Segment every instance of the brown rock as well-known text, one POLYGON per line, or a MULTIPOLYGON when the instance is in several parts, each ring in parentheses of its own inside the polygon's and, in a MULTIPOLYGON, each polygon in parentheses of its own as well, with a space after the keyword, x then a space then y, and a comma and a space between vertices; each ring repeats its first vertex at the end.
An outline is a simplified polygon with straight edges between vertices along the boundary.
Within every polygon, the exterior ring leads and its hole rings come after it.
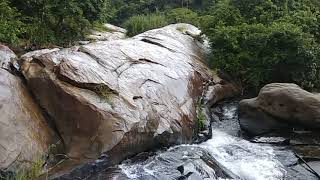
POLYGON ((308 92, 302 89, 298 86, 294 84, 276 83, 272 83, 274 84, 269 84, 262 88, 257 98, 250 99, 244 100, 240 103, 240 122, 244 128, 250 131, 256 131, 253 127, 249 128, 250 123, 259 125, 260 123, 261 128, 265 128, 265 130, 276 129, 283 127, 283 125, 298 125, 311 128, 320 128, 320 99, 319 95, 308 92))
POLYGON ((16 57, 14 53, 6 47, 0 45, 0 63, 3 65, 0 68, 0 140, 0 170, 14 170, 17 168, 30 165, 30 162, 37 160, 47 153, 47 151, 55 136, 52 130, 48 128, 48 127, 40 109, 32 98, 28 90, 23 83, 20 78, 10 73, 9 68, 13 59, 16 57))
POLYGON ((209 107, 213 106, 213 105, 222 100, 226 98, 231 98, 236 96, 240 94, 241 90, 235 83, 227 82, 229 83, 225 83, 217 82, 219 83, 209 87, 207 93, 206 91, 205 99, 207 100, 206 105, 209 107))

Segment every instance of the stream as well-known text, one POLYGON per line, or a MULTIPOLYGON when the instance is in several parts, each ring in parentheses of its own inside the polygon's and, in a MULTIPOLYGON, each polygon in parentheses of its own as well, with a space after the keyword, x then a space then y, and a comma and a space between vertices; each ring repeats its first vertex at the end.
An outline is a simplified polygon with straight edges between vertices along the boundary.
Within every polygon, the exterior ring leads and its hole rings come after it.
MULTIPOLYGON (((145 152, 123 162, 119 165, 111 168, 110 167, 85 179, 96 180, 104 179, 124 180, 128 179, 137 180, 169 180, 173 179, 182 180, 199 180, 232 179, 255 180, 276 180, 281 179, 300 180, 307 180, 320 179, 294 154, 297 152, 288 141, 288 136, 293 137, 291 133, 279 134, 271 134, 258 137, 249 137, 242 131, 238 122, 237 111, 238 101, 226 101, 211 109, 213 122, 212 123, 212 137, 206 141, 199 144, 175 146, 166 150, 161 150, 154 152, 145 152)), ((307 134, 309 136, 301 140, 301 134, 298 139, 293 138, 291 141, 299 145, 298 149, 302 147, 298 144, 299 140, 305 142, 312 140, 315 145, 315 136, 320 137, 320 136, 307 134)), ((320 162, 313 155, 308 164, 314 170, 319 173, 320 162)), ((309 149, 307 152, 301 151, 302 155, 310 153, 309 149)), ((312 150, 319 150, 319 144, 312 150)), ((311 145, 306 145, 307 149, 311 145)))

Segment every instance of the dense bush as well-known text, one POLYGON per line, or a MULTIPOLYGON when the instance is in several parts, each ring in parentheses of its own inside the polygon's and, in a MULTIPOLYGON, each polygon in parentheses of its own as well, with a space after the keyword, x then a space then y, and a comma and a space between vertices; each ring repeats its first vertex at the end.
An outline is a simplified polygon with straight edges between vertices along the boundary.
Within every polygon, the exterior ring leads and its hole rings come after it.
POLYGON ((318 19, 319 15, 319 2, 310 0, 289 0, 285 1, 269 0, 221 0, 211 7, 205 19, 207 22, 202 27, 205 33, 209 37, 212 47, 212 57, 210 62, 214 67, 224 70, 240 80, 245 87, 258 90, 262 86, 267 83, 274 82, 293 82, 309 89, 320 87, 319 65, 320 67, 319 55, 320 51, 319 47, 319 32, 320 24, 318 19))
POLYGON ((141 15, 133 16, 127 20, 124 24, 125 28, 128 30, 128 34, 129 36, 133 36, 151 29, 153 29, 161 27, 167 25, 168 23, 165 16, 164 15, 156 14, 151 14, 147 15, 141 15))
POLYGON ((309 34, 305 34, 298 26, 287 23, 274 23, 269 26, 261 24, 243 24, 239 26, 221 27, 217 28, 212 36, 210 36, 212 43, 212 54, 214 58, 214 65, 230 73, 235 77, 239 78, 242 82, 250 88, 257 88, 266 83, 275 82, 294 82, 308 88, 314 87, 319 81, 319 68, 317 67, 320 50, 317 44, 309 34))
POLYGON ((184 8, 201 10, 214 2, 216 0, 113 0, 112 2, 113 6, 118 10, 116 10, 114 18, 112 19, 112 23, 119 24, 121 24, 132 16, 138 15, 141 14, 152 14, 169 10, 177 8, 184 8))
POLYGON ((167 18, 170 23, 187 23, 195 25, 198 25, 199 23, 199 18, 197 13, 187 8, 175 8, 177 9, 173 9, 167 12, 166 15, 167 18))
POLYGON ((27 0, 29 1, 21 0, 0 0, 0 42, 11 43, 17 43, 21 40, 28 44, 33 44, 39 46, 51 44, 65 45, 82 38, 88 29, 92 27, 92 23, 100 20, 103 21, 110 20, 114 12, 111 6, 111 0, 53 0, 49 1, 41 0, 27 0))
POLYGON ((19 14, 15 8, 11 7, 10 8, 9 1, 5 0, 0 0, 0 42, 15 44, 19 42, 19 36, 21 36, 24 31, 24 25, 19 19, 19 14))

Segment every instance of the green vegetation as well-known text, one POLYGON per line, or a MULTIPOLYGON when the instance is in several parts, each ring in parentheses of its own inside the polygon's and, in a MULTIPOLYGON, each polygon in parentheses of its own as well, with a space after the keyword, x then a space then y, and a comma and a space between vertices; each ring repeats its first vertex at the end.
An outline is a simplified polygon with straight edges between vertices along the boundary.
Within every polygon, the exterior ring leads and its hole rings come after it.
POLYGON ((214 2, 214 0, 118 0, 114 0, 113 2, 112 0, 113 6, 116 10, 114 17, 111 21, 111 23, 117 24, 121 24, 131 17, 131 16, 140 15, 152 14, 162 12, 170 11, 171 9, 180 8, 194 9, 201 10, 203 9, 214 2))
POLYGON ((109 32, 113 31, 102 24, 97 22, 96 22, 94 23, 93 24, 93 29, 97 31, 104 32, 109 32))
POLYGON ((199 130, 204 130, 205 129, 206 117, 205 113, 201 110, 200 112, 199 110, 198 118, 199 130))
POLYGON ((305 33, 297 26, 290 23, 279 22, 270 25, 256 24, 244 24, 237 26, 226 27, 224 26, 217 28, 213 34, 209 36, 212 41, 213 64, 221 69, 223 69, 239 79, 250 88, 258 88, 265 83, 274 82, 295 82, 300 84, 307 88, 312 88, 318 83, 319 75, 319 70, 317 66, 320 51, 317 44, 311 35, 305 33))
POLYGON ((256 90, 267 83, 276 82, 294 82, 308 89, 319 88, 320 84, 319 77, 319 29, 320 25, 319 18, 320 6, 318 1, 308 0, 287 0, 283 1, 269 0, 219 0, 211 7, 206 16, 207 25, 201 26, 205 34, 209 37, 212 47, 212 54, 210 62, 213 67, 221 69, 227 72, 240 80, 247 89, 256 90))
POLYGON ((168 25, 168 23, 166 20, 165 16, 156 14, 151 14, 149 15, 141 15, 133 16, 127 20, 124 24, 124 27, 128 30, 128 34, 129 36, 133 36, 146 31, 149 30, 165 26, 166 25, 168 25))
POLYGON ((109 0, 71 0, 67 1, 63 0, 54 0, 50 1, 40 0, 32 0, 28 1, 22 0, 0 0, 0 42, 7 43, 13 45, 21 45, 21 44, 41 46, 47 46, 52 44, 61 45, 67 45, 72 43, 73 41, 81 39, 89 28, 91 28, 94 22, 109 20, 113 12, 109 0))
POLYGON ((198 130, 200 131, 205 130, 206 126, 205 128, 206 124, 205 126, 207 119, 206 114, 205 114, 203 106, 201 102, 201 100, 199 100, 199 101, 196 105, 197 116, 198 122, 198 130))
POLYGON ((12 7, 11 8, 8 0, 0 0, 0 41, 14 44, 18 42, 19 41, 19 37, 24 31, 23 23, 19 20, 18 16, 21 15, 17 12, 17 8, 12 7))
POLYGON ((0 0, 0 42, 8 44, 12 46, 26 46, 47 47, 53 45, 58 45, 67 46, 72 45, 75 41, 80 40, 85 36, 90 28, 98 29, 102 27, 99 23, 104 23, 109 22, 118 25, 124 25, 132 29, 131 36, 142 31, 162 26, 168 24, 168 20, 164 15, 160 15, 159 12, 177 8, 183 8, 167 13, 171 22, 176 22, 181 20, 181 18, 190 20, 195 18, 194 14, 191 10, 185 9, 188 7, 199 7, 207 1, 176 0, 178 1, 166 0, 75 0, 53 0, 49 1, 45 0, 0 0), (179 15, 179 18, 172 17, 176 14, 179 15))
POLYGON ((173 9, 167 12, 166 15, 167 18, 170 23, 187 23, 195 25, 199 25, 199 21, 198 14, 195 12, 189 9, 185 8, 175 8, 177 9, 173 9))
POLYGON ((94 87, 94 92, 96 92, 100 97, 102 102, 102 100, 103 100, 110 104, 111 104, 111 96, 114 94, 110 88, 105 85, 98 85, 94 87))
POLYGON ((43 167, 45 163, 46 162, 42 159, 40 159, 35 162, 33 162, 31 168, 27 169, 23 169, 13 174, 8 175, 3 179, 6 180, 35 180, 39 178, 43 173, 43 167))

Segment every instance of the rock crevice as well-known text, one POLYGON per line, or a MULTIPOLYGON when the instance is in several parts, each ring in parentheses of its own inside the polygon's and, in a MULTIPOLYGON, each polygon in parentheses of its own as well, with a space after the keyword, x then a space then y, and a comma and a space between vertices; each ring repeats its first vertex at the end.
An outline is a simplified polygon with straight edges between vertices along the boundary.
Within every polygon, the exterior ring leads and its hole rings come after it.
POLYGON ((16 170, 21 168, 30 166, 32 162, 46 155, 50 145, 57 141, 57 137, 52 129, 50 129, 40 108, 34 100, 28 89, 21 78, 16 75, 16 71, 17 64, 15 64, 17 59, 16 55, 8 48, 0 44, 0 61, 1 65, 0 70, 0 144, 0 170, 16 170))

